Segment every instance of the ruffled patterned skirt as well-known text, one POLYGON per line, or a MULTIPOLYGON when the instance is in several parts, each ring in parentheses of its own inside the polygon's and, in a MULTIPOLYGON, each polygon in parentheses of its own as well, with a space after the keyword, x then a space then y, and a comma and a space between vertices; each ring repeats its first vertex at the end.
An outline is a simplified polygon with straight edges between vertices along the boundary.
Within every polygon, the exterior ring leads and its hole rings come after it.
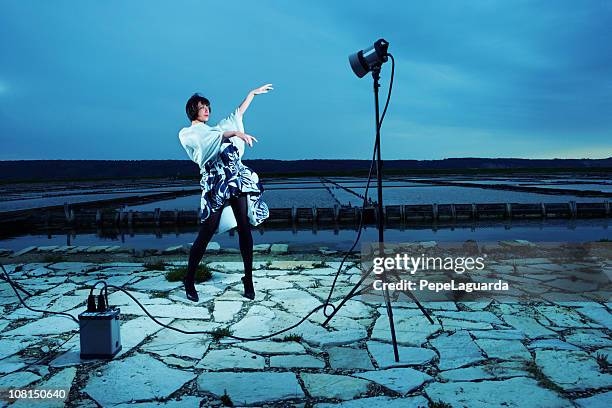
POLYGON ((261 224, 269 215, 268 206, 261 200, 264 189, 257 174, 241 162, 237 147, 228 139, 223 141, 220 153, 216 160, 212 160, 206 163, 203 170, 200 184, 202 189, 200 222, 204 222, 212 213, 222 210, 227 201, 232 197, 246 194, 248 205, 250 223, 255 226, 261 224))

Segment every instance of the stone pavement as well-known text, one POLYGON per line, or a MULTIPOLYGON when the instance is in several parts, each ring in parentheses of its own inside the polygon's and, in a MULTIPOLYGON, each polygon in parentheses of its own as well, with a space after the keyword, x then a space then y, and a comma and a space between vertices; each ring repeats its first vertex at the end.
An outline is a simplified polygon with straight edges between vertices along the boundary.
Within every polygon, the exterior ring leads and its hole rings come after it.
MULTIPOLYGON (((0 388, 57 388, 69 390, 65 399, 38 403, 22 400, 10 406, 139 407, 161 406, 170 407, 221 406, 229 397, 235 406, 372 407, 466 406, 471 407, 612 407, 612 376, 608 364, 612 350, 610 303, 605 300, 526 302, 429 302, 425 304, 436 322, 432 326, 412 303, 393 303, 393 309, 401 362, 394 361, 386 307, 378 302, 366 302, 357 297, 349 301, 325 328, 321 324, 326 318, 320 310, 296 328, 268 340, 240 341, 225 337, 217 340, 210 335, 187 335, 165 329, 151 321, 123 292, 111 293, 110 304, 121 308, 121 334, 123 349, 112 361, 80 360, 77 327, 71 319, 33 312, 21 307, 9 285, 0 281, 0 388)), ((255 262, 254 281, 257 294, 253 302, 241 296, 242 262, 211 262, 212 280, 196 285, 201 299, 197 304, 187 301, 179 283, 166 281, 164 270, 145 270, 142 263, 131 262, 99 263, 75 262, 10 264, 5 266, 13 279, 35 295, 25 301, 32 307, 55 311, 69 310, 75 316, 84 311, 88 285, 102 278, 132 292, 160 321, 185 330, 229 329, 233 335, 245 337, 262 336, 294 324, 326 298, 340 259, 329 262, 280 260, 255 262)), ((353 260, 339 277, 333 299, 338 302, 360 278, 360 271, 353 260)), ((545 276, 553 261, 534 258, 523 263, 536 276, 545 276)), ((610 260, 600 260, 608 272, 611 266, 610 260)), ((505 269, 502 261, 496 269, 505 269)))

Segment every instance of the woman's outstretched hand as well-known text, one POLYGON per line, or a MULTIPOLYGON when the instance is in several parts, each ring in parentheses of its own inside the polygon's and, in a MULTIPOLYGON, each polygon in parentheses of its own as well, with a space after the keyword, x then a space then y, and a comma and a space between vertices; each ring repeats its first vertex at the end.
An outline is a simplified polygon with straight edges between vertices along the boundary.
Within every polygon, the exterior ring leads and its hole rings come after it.
POLYGON ((238 108, 239 110, 240 115, 243 115, 246 111, 254 97, 256 95, 267 93, 271 90, 273 90, 272 85, 273 84, 267 84, 255 89, 254 89, 249 92, 247 96, 238 108))
POLYGON ((251 147, 253 147, 253 141, 258 142, 258 140, 254 137, 248 134, 241 132, 237 132, 236 136, 243 140, 251 147))
POLYGON ((272 84, 267 84, 265 85, 264 85, 251 91, 252 94, 257 95, 267 93, 271 90, 273 90, 272 84))

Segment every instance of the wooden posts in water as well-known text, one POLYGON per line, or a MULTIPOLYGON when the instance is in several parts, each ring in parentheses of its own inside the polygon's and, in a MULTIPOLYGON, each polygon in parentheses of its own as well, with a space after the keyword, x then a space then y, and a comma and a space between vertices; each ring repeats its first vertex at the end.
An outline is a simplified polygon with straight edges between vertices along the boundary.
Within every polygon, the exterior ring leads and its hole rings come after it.
MULTIPOLYGON (((572 201, 564 203, 493 203, 406 205, 386 205, 383 212, 385 224, 389 226, 445 222, 477 221, 481 220, 564 218, 568 219, 587 218, 609 218, 611 215, 610 202, 579 202, 572 201)), ((137 211, 124 208, 115 209, 109 208, 85 208, 81 209, 67 205, 55 211, 49 210, 33 210, 16 214, 12 218, 0 216, 0 225, 9 225, 20 230, 41 228, 68 227, 72 228, 87 227, 155 227, 189 225, 198 225, 199 209, 194 211, 172 210, 168 211, 157 208, 153 211, 137 211)), ((291 227, 295 229, 299 226, 330 227, 336 228, 342 225, 349 225, 356 228, 362 218, 365 225, 376 223, 376 214, 375 207, 357 207, 341 206, 337 204, 330 208, 313 206, 307 207, 271 208, 269 217, 265 222, 265 226, 284 228, 291 227)))

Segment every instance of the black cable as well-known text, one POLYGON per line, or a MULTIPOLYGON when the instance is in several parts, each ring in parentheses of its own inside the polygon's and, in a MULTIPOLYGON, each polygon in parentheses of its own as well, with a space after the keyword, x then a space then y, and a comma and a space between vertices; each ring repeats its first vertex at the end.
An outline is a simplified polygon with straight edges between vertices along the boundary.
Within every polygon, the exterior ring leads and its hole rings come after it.
MULTIPOLYGON (((327 307, 332 307, 332 312, 335 311, 335 307, 329 303, 343 265, 350 254, 358 243, 360 239, 363 226, 363 210, 365 209, 367 202, 367 198, 377 151, 377 147, 375 143, 372 159, 365 191, 364 194, 364 200, 360 214, 360 218, 357 236, 354 243, 345 255, 337 271, 331 286, 329 294, 324 304, 325 308, 323 312, 326 317, 330 317, 327 313, 327 307)), ((379 122, 378 129, 379 131, 381 127, 386 114, 390 99, 394 78, 394 73, 395 61, 391 53, 386 54, 391 58, 392 64, 390 82, 387 99, 379 122)))
MULTIPOLYGON (((15 282, 13 282, 16 288, 25 294, 28 298, 33 296, 30 292, 25 289, 19 284, 15 282)), ((7 279, 5 278, 4 274, 0 274, 0 279, 8 283, 7 279)))
POLYGON ((23 305, 23 306, 32 311, 42 313, 47 313, 71 318, 74 321, 79 325, 79 320, 72 315, 68 313, 64 312, 57 312, 53 311, 39 310, 32 308, 25 303, 16 287, 16 284, 12 280, 4 267, 4 265, 0 263, 0 267, 2 268, 4 277, 7 282, 8 282, 20 301, 23 305))
MULTIPOLYGON (((113 285, 108 285, 108 287, 121 291, 127 295, 145 312, 147 316, 157 324, 163 327, 185 334, 206 334, 213 335, 216 333, 209 331, 190 331, 184 330, 167 325, 159 321, 152 315, 149 312, 133 295, 123 288, 113 285)), ((267 339, 290 330, 300 325, 319 309, 325 306, 325 304, 321 304, 313 309, 303 318, 300 321, 293 325, 268 335, 248 338, 231 335, 225 335, 222 337, 229 337, 237 340, 246 341, 251 341, 267 339)))

